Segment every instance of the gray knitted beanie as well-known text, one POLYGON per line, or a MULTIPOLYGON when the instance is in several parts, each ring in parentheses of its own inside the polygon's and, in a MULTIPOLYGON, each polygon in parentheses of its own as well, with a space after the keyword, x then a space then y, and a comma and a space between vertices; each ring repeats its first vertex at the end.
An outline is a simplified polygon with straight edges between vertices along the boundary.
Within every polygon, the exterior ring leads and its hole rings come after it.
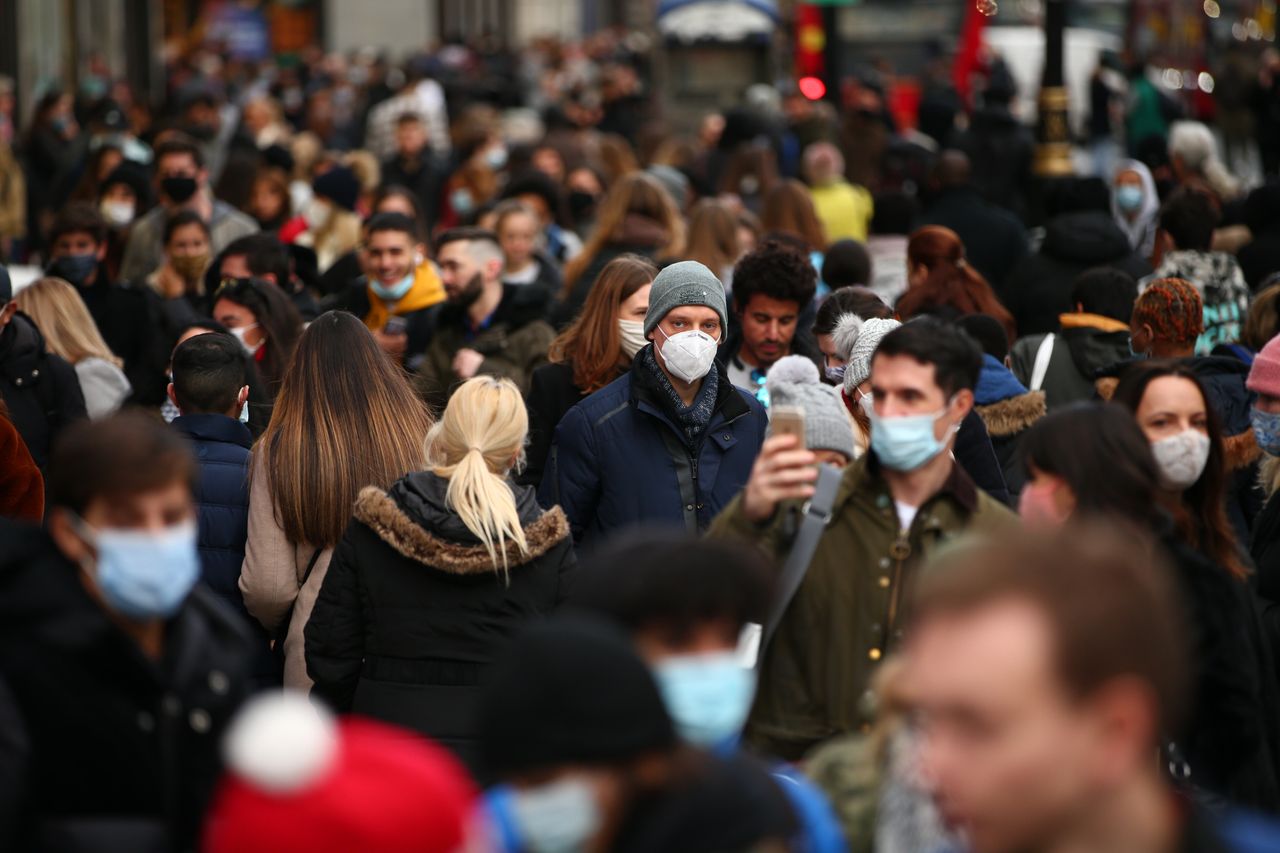
POLYGON ((722 341, 727 325, 727 311, 724 287, 718 277, 704 265, 695 261, 684 261, 669 265, 661 270, 652 282, 648 308, 644 323, 644 331, 647 336, 674 308, 689 305, 701 305, 713 309, 720 316, 722 341))
POLYGON ((840 316, 833 334, 833 341, 837 354, 845 358, 844 390, 851 398, 856 387, 869 378, 872 358, 881 340, 890 332, 902 325, 899 321, 890 319, 872 319, 864 321, 856 314, 848 313, 840 316))
POLYGON ((770 396, 770 407, 775 410, 778 406, 793 406, 802 409, 805 415, 806 444, 809 450, 830 450, 842 453, 851 461, 855 456, 851 423, 833 389, 821 383, 816 366, 806 357, 795 355, 781 358, 767 372, 766 386, 770 396))

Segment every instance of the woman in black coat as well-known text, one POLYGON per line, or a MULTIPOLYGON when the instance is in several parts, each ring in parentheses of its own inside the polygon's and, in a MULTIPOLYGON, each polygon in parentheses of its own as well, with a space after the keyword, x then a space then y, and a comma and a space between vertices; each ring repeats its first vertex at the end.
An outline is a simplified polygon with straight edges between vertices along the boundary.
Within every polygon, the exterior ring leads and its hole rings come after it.
POLYGON ((548 363, 534 370, 527 400, 530 435, 526 466, 516 479, 521 484, 536 487, 540 484, 556 427, 566 412, 588 395, 599 390, 627 372, 636 353, 647 343, 643 331, 643 320, 647 311, 649 290, 657 269, 651 261, 637 255, 626 254, 612 260, 604 269, 588 296, 582 315, 551 344, 548 363))
POLYGON ((476 771, 475 703, 484 674, 508 641, 526 622, 549 613, 566 598, 575 560, 566 516, 558 507, 543 513, 531 489, 513 485, 506 477, 522 453, 528 424, 518 389, 508 380, 477 376, 460 387, 428 439, 428 470, 405 476, 387 492, 370 487, 356 501, 354 519, 335 552, 305 632, 305 658, 314 693, 341 712, 355 712, 419 731, 452 750, 476 771))
MULTIPOLYGON (((1174 780, 1205 800, 1227 800, 1242 807, 1275 813, 1280 809, 1280 704, 1271 649, 1265 640, 1254 595, 1247 583, 1188 543, 1164 501, 1161 470, 1142 430, 1122 408, 1112 405, 1082 404, 1051 413, 1027 431, 1022 443, 1028 478, 1021 495, 1020 509, 1027 524, 1059 524, 1070 518, 1091 518, 1134 526, 1160 543, 1186 611, 1186 643, 1192 662, 1186 708, 1171 710, 1184 722, 1165 732, 1165 765, 1176 771, 1174 780)), ((1222 466, 1221 448, 1208 464, 1222 466)))

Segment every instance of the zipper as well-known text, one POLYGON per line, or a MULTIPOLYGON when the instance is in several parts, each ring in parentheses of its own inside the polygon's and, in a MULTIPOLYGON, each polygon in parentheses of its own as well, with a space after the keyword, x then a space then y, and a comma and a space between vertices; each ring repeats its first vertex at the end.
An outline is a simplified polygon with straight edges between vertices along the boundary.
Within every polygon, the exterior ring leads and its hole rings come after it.
POLYGON ((891 640, 895 632, 901 600, 904 568, 905 561, 911 556, 912 551, 909 539, 909 530, 900 529, 897 537, 890 547, 889 555, 894 561, 894 567, 890 600, 887 616, 882 634, 881 649, 887 651, 891 640))

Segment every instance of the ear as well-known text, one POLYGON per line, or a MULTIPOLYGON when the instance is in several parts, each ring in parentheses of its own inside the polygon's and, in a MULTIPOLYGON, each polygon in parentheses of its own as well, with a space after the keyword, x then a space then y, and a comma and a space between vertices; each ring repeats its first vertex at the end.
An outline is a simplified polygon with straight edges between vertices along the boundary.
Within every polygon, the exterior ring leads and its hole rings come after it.
POLYGON ((247 404, 250 392, 250 387, 245 384, 240 390, 237 396, 237 402, 242 405, 247 404))
POLYGON ((171 382, 167 385, 166 394, 171 403, 181 411, 181 408, 176 398, 174 384, 171 382))
POLYGON ((503 261, 499 259, 492 259, 486 262, 487 277, 491 279, 501 280, 501 275, 503 267, 503 261))
POLYGON ((17 312, 18 308, 17 302, 11 299, 2 307, 0 307, 0 329, 2 329, 17 312))
POLYGON ((256 277, 273 284, 279 286, 280 283, 276 274, 271 272, 268 272, 254 277, 256 277))
POLYGON ((70 520, 69 510, 59 507, 54 509, 46 516, 46 524, 50 537, 60 552, 69 560, 78 566, 82 564, 86 558, 93 556, 93 552, 89 545, 77 534, 70 520))
POLYGON ((100 262, 104 260, 107 252, 107 241, 104 240, 99 243, 95 252, 96 260, 100 262))
POLYGON ((962 421, 972 411, 975 399, 973 390, 968 389, 961 389, 955 396, 955 402, 956 410, 962 421))

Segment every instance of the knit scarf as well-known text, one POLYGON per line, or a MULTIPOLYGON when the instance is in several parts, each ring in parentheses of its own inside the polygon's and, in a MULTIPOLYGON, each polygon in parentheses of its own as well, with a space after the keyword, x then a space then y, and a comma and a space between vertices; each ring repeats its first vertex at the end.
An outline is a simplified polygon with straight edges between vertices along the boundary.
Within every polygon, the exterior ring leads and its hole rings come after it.
POLYGON ((656 360, 653 346, 647 346, 640 355, 643 367, 652 379, 658 392, 665 398, 668 412, 673 414, 683 433, 686 445, 692 449, 696 449, 699 439, 708 426, 714 412, 719 383, 718 370, 715 364, 704 378, 698 394, 691 405, 686 407, 678 393, 656 360))

